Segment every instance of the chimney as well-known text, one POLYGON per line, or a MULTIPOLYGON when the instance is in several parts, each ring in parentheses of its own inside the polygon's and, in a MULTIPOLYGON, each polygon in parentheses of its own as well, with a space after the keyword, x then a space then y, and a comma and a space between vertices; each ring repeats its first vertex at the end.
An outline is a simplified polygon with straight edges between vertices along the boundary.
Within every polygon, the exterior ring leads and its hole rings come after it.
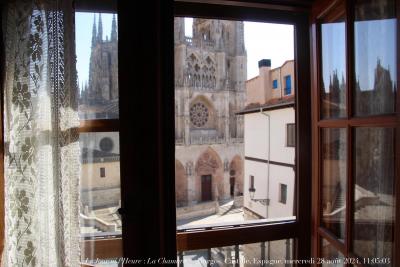
POLYGON ((259 61, 258 64, 259 68, 261 69, 263 67, 269 67, 270 69, 271 65, 271 59, 263 59, 259 61))
POLYGON ((271 59, 263 59, 258 62, 259 69, 259 73, 261 89, 263 93, 264 97, 264 103, 266 103, 270 100, 272 99, 272 90, 271 69, 271 59))

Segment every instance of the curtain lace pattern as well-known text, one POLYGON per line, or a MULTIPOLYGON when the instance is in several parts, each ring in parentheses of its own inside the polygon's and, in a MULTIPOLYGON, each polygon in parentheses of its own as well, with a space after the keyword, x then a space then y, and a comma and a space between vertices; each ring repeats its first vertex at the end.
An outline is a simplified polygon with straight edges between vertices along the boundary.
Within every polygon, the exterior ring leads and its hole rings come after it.
POLYGON ((6 53, 6 66, 4 99, 5 155, 5 242, 2 265, 7 267, 22 266, 79 266, 79 178, 80 170, 78 134, 79 121, 77 110, 77 89, 75 61, 72 0, 16 0, 7 5, 3 14, 4 38, 6 53))

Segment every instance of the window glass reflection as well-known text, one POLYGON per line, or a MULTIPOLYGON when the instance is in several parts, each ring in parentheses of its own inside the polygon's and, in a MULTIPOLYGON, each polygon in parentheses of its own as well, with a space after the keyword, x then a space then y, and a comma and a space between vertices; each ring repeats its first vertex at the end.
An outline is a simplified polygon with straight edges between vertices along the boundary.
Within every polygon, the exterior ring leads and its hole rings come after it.
POLYGON ((395 6, 394 1, 388 0, 382 0, 378 1, 356 1, 355 12, 354 37, 355 45, 355 115, 360 116, 393 113, 395 109, 396 73, 396 31, 395 6))
POLYGON ((328 229, 340 239, 343 241, 345 237, 345 225, 346 203, 346 170, 347 172, 346 161, 347 157, 346 152, 347 147, 346 142, 346 129, 323 129, 322 132, 322 209, 322 225, 328 229))
POLYGON ((393 146, 394 134, 394 130, 390 128, 357 128, 355 131, 355 174, 354 201, 354 209, 353 218, 354 222, 353 237, 353 247, 354 251, 357 255, 365 258, 380 257, 392 258, 393 236, 394 212, 395 203, 394 196, 394 151, 393 146))
POLYGON ((326 240, 322 238, 321 243, 321 258, 323 259, 322 266, 325 267, 336 267, 345 266, 344 263, 344 255, 341 253, 332 245, 326 240))
POLYGON ((285 239, 273 241, 230 246, 205 249, 186 251, 178 253, 178 257, 177 261, 179 266, 228 266, 226 267, 235 266, 257 267, 262 266, 283 266, 281 267, 293 266, 293 239, 285 239))
POLYGON ((345 49, 345 23, 340 20, 336 22, 325 23, 321 24, 321 39, 322 67, 321 102, 321 116, 323 119, 330 118, 346 117, 346 79, 345 56, 346 56, 345 49))

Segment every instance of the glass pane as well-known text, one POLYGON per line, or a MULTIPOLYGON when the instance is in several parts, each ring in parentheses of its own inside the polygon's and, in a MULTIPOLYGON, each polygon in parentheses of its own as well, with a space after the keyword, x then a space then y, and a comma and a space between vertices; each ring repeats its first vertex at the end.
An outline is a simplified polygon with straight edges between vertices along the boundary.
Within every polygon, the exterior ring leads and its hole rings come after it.
POLYGON ((75 13, 76 37, 76 44, 78 85, 80 89, 79 106, 79 113, 80 119, 116 119, 119 117, 118 86, 118 45, 117 18, 116 14, 99 14, 80 12, 75 13))
POLYGON ((322 129, 322 190, 321 195, 322 205, 322 226, 328 229, 342 241, 344 241, 345 235, 346 196, 347 176, 346 159, 347 161, 347 140, 346 129, 339 129, 322 129))
POLYGON ((320 93, 321 93, 321 118, 326 119, 344 117, 346 116, 346 65, 345 28, 344 15, 337 18, 335 18, 321 24, 321 49, 322 69, 321 71, 322 81, 320 93))
POLYGON ((292 261, 293 259, 293 239, 287 239, 285 240, 281 240, 249 244, 199 250, 185 251, 180 254, 178 252, 178 266, 225 266, 229 267, 238 266, 254 267, 265 266, 280 266, 285 267, 294 265, 292 261), (208 262, 211 265, 207 265, 208 262))
POLYGON ((324 267, 336 267, 345 266, 344 263, 344 255, 340 252, 326 240, 325 239, 321 239, 321 265, 324 267))
MULTIPOLYGON (((98 239, 121 237, 121 219, 117 211, 120 206, 120 165, 119 136, 118 132, 98 132, 94 133, 80 133, 81 163, 80 199, 81 203, 80 212, 81 239, 86 241, 81 249, 82 251, 82 260, 94 259, 98 258, 103 259, 108 255, 99 255, 96 251, 96 245, 94 241, 98 239)), ((110 243, 108 253, 113 256, 118 255, 122 256, 121 246, 116 247, 116 243, 110 243)))
POLYGON ((295 95, 293 25, 287 25, 221 20, 189 18, 175 18, 175 174, 177 217, 178 228, 236 223, 258 219, 293 218, 294 204, 294 164, 295 147, 289 147, 286 137, 289 133, 285 125, 294 123, 294 93, 295 95), (255 107, 269 108, 277 105, 283 107, 264 113, 245 113, 255 107), (285 201, 281 201, 280 183, 286 188, 285 201), (241 116, 236 112, 246 112, 241 116), (271 132, 269 142, 266 137, 271 132))
POLYGON ((396 51, 396 26, 397 22, 395 14, 396 6, 394 0, 379 0, 375 1, 356 1, 355 10, 355 22, 354 26, 355 48, 355 115, 358 116, 393 113, 395 109, 396 78, 397 72, 396 62, 397 58, 396 51))
MULTIPOLYGON (((355 143, 354 152, 355 168, 354 211, 353 218, 354 222, 353 235, 353 249, 356 254, 365 258, 392 258, 394 214, 395 203, 394 192, 394 129, 390 128, 356 128, 355 133, 355 143)), ((388 266, 386 263, 381 266, 388 266)))

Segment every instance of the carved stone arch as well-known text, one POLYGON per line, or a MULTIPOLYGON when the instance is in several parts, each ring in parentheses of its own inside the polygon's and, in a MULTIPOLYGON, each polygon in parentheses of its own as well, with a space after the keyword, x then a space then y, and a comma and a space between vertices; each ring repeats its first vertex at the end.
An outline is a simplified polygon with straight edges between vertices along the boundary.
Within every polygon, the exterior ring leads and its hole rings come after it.
POLYGON ((202 201, 202 180, 204 176, 211 176, 212 193, 212 200, 218 200, 224 198, 225 194, 223 181, 224 175, 223 163, 220 157, 217 152, 210 147, 208 147, 199 157, 196 163, 195 168, 196 177, 195 186, 196 190, 195 194, 198 201, 202 201))
POLYGON ((188 180, 185 169, 181 162, 180 161, 176 159, 175 162, 175 183, 176 199, 176 203, 177 207, 186 206, 188 203, 188 180))
POLYGON ((242 158, 238 155, 235 155, 232 159, 230 163, 229 170, 230 184, 230 186, 233 181, 234 183, 234 196, 243 195, 244 175, 244 162, 242 158))
POLYGON ((200 60, 199 61, 200 57, 199 54, 194 51, 190 52, 190 53, 187 58, 187 62, 191 62, 193 66, 194 65, 196 64, 194 63, 198 63, 200 60))
POLYGON ((189 108, 189 113, 191 124, 191 129, 201 129, 199 128, 208 129, 217 129, 217 113, 215 108, 211 100, 207 97, 203 95, 199 95, 193 99, 190 103, 189 108))
POLYGON ((215 66, 215 60, 214 56, 213 56, 209 54, 205 57, 204 63, 208 66, 215 66))
POLYGON ((198 75, 200 68, 201 64, 200 63, 200 59, 199 55, 195 52, 190 52, 186 59, 186 69, 185 71, 188 85, 193 87, 201 85, 198 83, 200 79, 198 75))

